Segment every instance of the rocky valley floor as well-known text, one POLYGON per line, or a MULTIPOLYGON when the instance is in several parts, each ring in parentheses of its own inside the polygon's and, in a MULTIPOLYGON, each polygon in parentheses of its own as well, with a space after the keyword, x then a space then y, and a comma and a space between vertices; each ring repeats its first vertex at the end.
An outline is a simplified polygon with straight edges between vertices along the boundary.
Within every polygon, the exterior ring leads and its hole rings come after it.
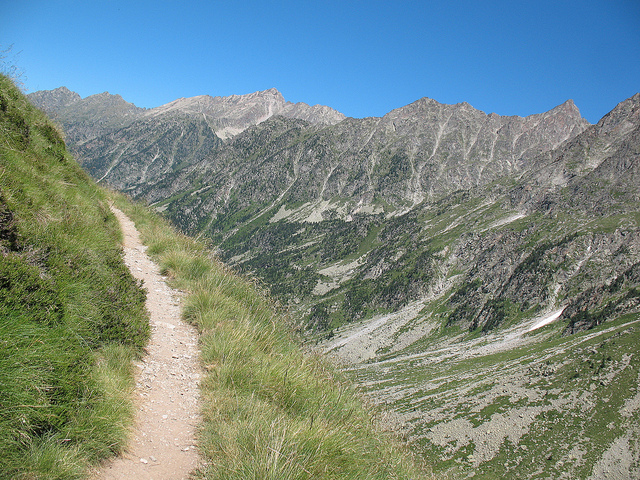
POLYGON ((640 363, 635 346, 640 339, 640 317, 636 314, 576 335, 562 337, 557 310, 489 335, 471 335, 466 332, 445 336, 432 318, 420 313, 422 304, 415 304, 398 314, 383 316, 371 322, 346 328, 320 347, 339 362, 372 401, 388 412, 387 420, 406 436, 415 451, 431 459, 435 474, 447 474, 453 478, 604 478, 631 479, 640 477, 640 424, 637 419, 640 408, 640 363))

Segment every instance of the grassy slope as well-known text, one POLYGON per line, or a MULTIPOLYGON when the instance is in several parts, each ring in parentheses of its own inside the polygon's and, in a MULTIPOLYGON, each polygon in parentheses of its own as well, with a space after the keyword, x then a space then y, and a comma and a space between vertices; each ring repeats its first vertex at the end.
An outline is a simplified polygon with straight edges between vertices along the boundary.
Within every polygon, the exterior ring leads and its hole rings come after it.
POLYGON ((144 304, 144 294, 121 261, 119 225, 109 211, 105 196, 67 153, 60 133, 41 112, 33 108, 8 78, 0 76, 0 478, 83 478, 87 465, 122 449, 132 413, 129 396, 132 383, 131 360, 147 341, 149 330, 144 304))
POLYGON ((152 254, 177 287, 188 292, 184 313, 187 320, 196 324, 201 333, 202 360, 207 373, 201 385, 202 390, 204 423, 200 433, 201 447, 208 463, 201 476, 208 479, 396 479, 423 478, 407 452, 375 427, 373 413, 365 408, 349 384, 319 359, 303 354, 291 336, 290 329, 269 300, 250 282, 237 276, 213 258, 202 244, 175 233, 164 221, 150 214, 146 208, 132 206, 120 198, 119 206, 133 218, 152 254))

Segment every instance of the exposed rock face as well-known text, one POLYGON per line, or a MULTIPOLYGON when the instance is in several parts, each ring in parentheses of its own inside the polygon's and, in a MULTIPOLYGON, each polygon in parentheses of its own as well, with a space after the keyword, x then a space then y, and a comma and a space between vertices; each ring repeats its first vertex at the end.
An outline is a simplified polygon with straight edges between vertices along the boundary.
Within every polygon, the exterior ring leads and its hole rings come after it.
POLYGON ((287 103, 280 92, 273 88, 268 90, 244 95, 234 95, 226 97, 213 97, 205 95, 188 98, 182 98, 151 110, 146 115, 155 117, 170 113, 202 114, 210 118, 217 135, 223 139, 229 138, 276 115, 281 115, 291 118, 298 118, 306 120, 314 124, 335 124, 345 119, 344 115, 328 107, 319 105, 311 107, 303 103, 287 103))
POLYGON ((302 102, 295 103, 287 102, 282 110, 278 114, 289 118, 293 118, 305 120, 313 124, 335 125, 346 118, 343 114, 327 106, 319 105, 310 106, 302 102))

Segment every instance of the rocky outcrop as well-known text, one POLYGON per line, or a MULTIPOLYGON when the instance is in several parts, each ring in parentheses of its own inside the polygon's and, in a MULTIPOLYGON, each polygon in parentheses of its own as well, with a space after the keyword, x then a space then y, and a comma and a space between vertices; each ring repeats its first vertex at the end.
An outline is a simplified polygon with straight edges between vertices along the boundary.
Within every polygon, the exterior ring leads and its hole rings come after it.
POLYGON ((259 124, 276 115, 282 115, 286 117, 303 119, 313 124, 324 124, 331 125, 339 122, 344 119, 344 115, 329 107, 317 105, 312 107, 302 103, 295 103, 287 102, 279 91, 273 88, 268 90, 242 95, 233 95, 225 97, 213 97, 205 95, 188 98, 182 98, 148 111, 146 116, 157 117, 168 113, 195 114, 200 114, 209 119, 217 135, 223 139, 231 138, 248 128, 259 124))
POLYGON ((27 96, 32 103, 46 112, 64 128, 67 142, 72 150, 86 140, 110 133, 126 126, 142 116, 144 110, 126 101, 119 95, 113 95, 106 92, 90 96, 83 99, 76 93, 69 91, 65 86, 54 90, 33 92, 27 96))

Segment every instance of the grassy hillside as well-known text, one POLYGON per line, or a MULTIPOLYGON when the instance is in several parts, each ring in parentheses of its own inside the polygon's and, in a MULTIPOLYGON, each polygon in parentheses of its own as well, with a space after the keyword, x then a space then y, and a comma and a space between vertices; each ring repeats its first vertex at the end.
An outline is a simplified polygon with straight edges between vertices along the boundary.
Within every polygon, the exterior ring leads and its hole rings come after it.
POLYGON ((0 478, 83 478, 87 464, 122 450, 132 412, 129 396, 132 381, 131 358, 140 353, 148 338, 149 328, 144 306, 145 295, 122 262, 119 225, 110 213, 105 196, 67 153, 61 133, 41 112, 32 107, 7 77, 0 76, 0 478))
POLYGON ((121 197, 117 203, 135 222, 150 253, 177 288, 188 292, 184 313, 186 319, 196 325, 201 333, 201 354, 206 374, 201 384, 204 422, 200 431, 200 446, 208 466, 201 472, 205 479, 274 479, 417 479, 425 477, 415 466, 410 454, 392 438, 377 428, 375 414, 364 406, 348 382, 321 359, 303 353, 292 335, 290 326, 256 284, 239 277, 213 257, 203 244, 175 232, 165 221, 150 213, 146 207, 133 206, 121 197))

